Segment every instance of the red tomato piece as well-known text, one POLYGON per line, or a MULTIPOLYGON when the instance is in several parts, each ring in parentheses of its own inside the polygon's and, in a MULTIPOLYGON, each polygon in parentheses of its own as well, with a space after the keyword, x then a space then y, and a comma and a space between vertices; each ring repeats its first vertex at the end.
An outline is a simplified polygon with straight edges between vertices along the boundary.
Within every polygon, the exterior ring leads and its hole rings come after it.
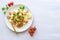
POLYGON ((14 3, 15 2, 10 2, 10 5, 13 5, 14 3))
POLYGON ((15 2, 12 2, 8 3, 8 5, 9 7, 13 5, 14 3, 15 2))
POLYGON ((9 12, 9 15, 12 15, 12 12, 9 12))
POLYGON ((8 4, 9 7, 12 5, 8 4))
POLYGON ((28 31, 31 37, 32 36, 33 36, 36 30, 36 27, 30 27, 30 29, 28 31))

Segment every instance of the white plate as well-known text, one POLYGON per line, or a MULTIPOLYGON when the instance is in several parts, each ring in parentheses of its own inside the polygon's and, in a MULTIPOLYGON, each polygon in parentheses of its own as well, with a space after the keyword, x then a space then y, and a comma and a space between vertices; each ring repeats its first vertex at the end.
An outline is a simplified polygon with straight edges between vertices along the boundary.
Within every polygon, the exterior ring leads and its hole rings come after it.
MULTIPOLYGON (((17 4, 19 5, 13 5, 13 6, 8 9, 10 10, 7 10, 7 12, 5 16, 6 16, 5 19, 5 21, 7 25, 7 27, 13 31, 14 31, 11 24, 9 22, 7 18, 8 12, 11 11, 15 11, 23 4, 17 4)), ((16 31, 18 32, 22 32, 26 30, 31 26, 33 19, 33 17, 32 17, 27 24, 20 28, 15 27, 16 31)), ((29 11, 31 13, 28 7, 25 6, 25 9, 26 7, 29 11)), ((24 6, 25 5, 23 5, 23 6, 24 6)))

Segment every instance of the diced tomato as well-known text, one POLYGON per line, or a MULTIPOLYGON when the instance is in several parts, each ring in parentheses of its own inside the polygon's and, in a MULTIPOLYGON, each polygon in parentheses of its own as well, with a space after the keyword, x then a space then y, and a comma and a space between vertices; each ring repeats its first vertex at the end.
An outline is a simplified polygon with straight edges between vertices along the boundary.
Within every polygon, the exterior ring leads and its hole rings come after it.
POLYGON ((16 25, 16 23, 13 23, 13 25, 16 25))
POLYGON ((36 27, 34 27, 34 32, 36 29, 36 27))
POLYGON ((9 15, 13 14, 11 13, 13 12, 9 12, 9 15))
POLYGON ((36 30, 36 27, 30 27, 30 29, 28 31, 31 37, 32 36, 33 36, 36 30))
POLYGON ((21 14, 23 14, 23 12, 21 11, 18 12, 21 14))
POLYGON ((33 33, 30 33, 30 36, 33 36, 33 33))
POLYGON ((9 7, 12 5, 8 4, 9 7))
POLYGON ((13 5, 14 3, 15 2, 10 2, 10 5, 13 5))
POLYGON ((14 25, 18 27, 19 25, 18 24, 14 25))
POLYGON ((28 23, 28 20, 24 20, 25 23, 28 23))
POLYGON ((9 7, 13 5, 14 3, 15 2, 12 2, 8 3, 8 5, 9 7))
POLYGON ((13 13, 14 14, 16 14, 15 10, 13 13))
POLYGON ((26 14, 28 12, 23 12, 23 14, 26 14))

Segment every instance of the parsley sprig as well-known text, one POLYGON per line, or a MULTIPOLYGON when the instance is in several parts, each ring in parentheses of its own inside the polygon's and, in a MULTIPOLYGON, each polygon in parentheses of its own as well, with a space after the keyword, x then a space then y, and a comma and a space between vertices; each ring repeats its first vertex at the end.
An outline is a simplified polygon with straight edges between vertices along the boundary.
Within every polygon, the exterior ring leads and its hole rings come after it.
POLYGON ((2 10, 4 14, 6 14, 6 10, 10 9, 9 8, 6 4, 6 7, 3 7, 2 10))

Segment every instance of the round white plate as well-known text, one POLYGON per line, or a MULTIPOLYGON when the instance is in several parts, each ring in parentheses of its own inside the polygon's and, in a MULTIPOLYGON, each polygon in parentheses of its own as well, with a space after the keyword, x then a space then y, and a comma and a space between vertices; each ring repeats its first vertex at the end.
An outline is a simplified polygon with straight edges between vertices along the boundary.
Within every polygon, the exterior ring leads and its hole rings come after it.
MULTIPOLYGON (((12 28, 11 22, 10 24, 7 18, 8 12, 11 11, 17 11, 18 9, 22 4, 17 4, 19 5, 13 5, 13 6, 9 8, 10 9, 5 12, 7 12, 5 16, 5 22, 7 25, 7 27, 13 31, 14 31, 13 26, 12 28)), ((33 17, 32 17, 27 24, 20 28, 15 27, 15 30, 18 32, 22 32, 26 30, 31 26, 33 19, 33 17)), ((30 14, 31 13, 28 7, 25 6, 26 9, 29 10, 30 14)), ((23 6, 24 6, 24 5, 23 4, 23 6)))

